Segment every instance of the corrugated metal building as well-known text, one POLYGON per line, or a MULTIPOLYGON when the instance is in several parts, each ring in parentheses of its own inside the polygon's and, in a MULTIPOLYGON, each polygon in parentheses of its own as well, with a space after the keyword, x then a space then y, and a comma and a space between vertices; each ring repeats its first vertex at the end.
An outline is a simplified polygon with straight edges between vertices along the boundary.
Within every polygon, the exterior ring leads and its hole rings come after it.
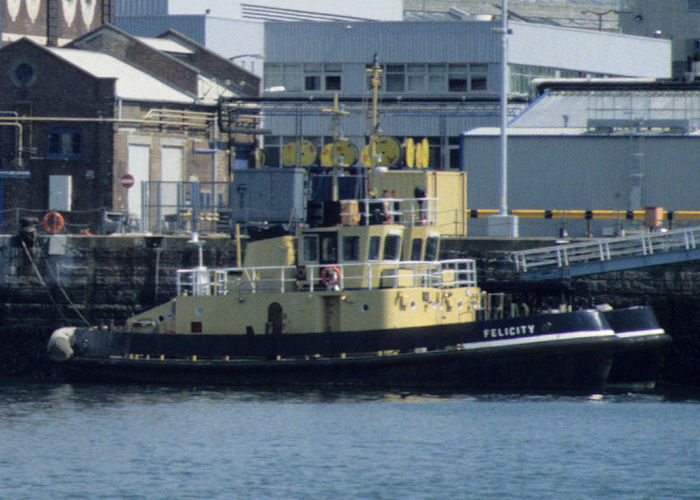
MULTIPOLYGON (((620 81, 616 90, 611 82, 604 89, 596 89, 593 83, 580 82, 577 88, 559 88, 548 91, 528 109, 510 123, 508 143, 508 205, 511 210, 531 209, 546 210, 638 211, 655 205, 674 212, 697 210, 700 179, 697 160, 700 156, 700 88, 683 86, 679 84, 639 83, 632 90, 620 81)), ((499 202, 499 180, 500 128, 490 127, 465 131, 462 140, 462 158, 469 181, 468 197, 470 209, 495 209, 499 202)), ((585 220, 556 220, 520 219, 520 236, 557 236, 563 227, 571 236, 587 236, 589 223, 585 220)), ((643 224, 621 215, 618 219, 593 219, 590 224, 594 236, 619 234, 623 230, 640 230, 643 224)), ((484 235, 487 231, 485 219, 471 219, 469 229, 471 235, 484 235)), ((673 224, 682 225, 682 221, 676 219, 673 224)))
MULTIPOLYGON (((299 139, 310 140, 319 150, 331 140, 329 115, 323 112, 336 92, 350 115, 342 119, 342 134, 361 149, 370 130, 367 115, 370 92, 367 69, 376 54, 383 70, 380 92, 380 127, 384 135, 395 136, 401 144, 408 138, 419 141, 426 137, 430 145, 430 166, 436 168, 460 168, 459 135, 470 128, 497 124, 499 115, 501 40, 492 30, 501 26, 499 21, 338 23, 267 23, 265 27, 265 97, 277 104, 267 103, 267 126, 273 135, 265 137, 266 160, 270 166, 281 166, 283 147, 299 139)), ((670 76, 670 41, 517 22, 512 22, 509 55, 511 79, 511 114, 515 116, 529 100, 529 81, 538 76, 574 77, 611 76, 665 78, 670 76)))
POLYGON ((375 0, 360 0, 330 4, 325 0, 301 0, 291 4, 286 0, 262 0, 242 2, 226 0, 188 1, 180 0, 115 0, 114 25, 137 36, 153 37, 169 29, 175 30, 226 57, 234 57, 236 63, 261 76, 264 56, 263 27, 265 21, 330 21, 401 20, 403 13, 403 0, 383 0, 379 8, 375 0))

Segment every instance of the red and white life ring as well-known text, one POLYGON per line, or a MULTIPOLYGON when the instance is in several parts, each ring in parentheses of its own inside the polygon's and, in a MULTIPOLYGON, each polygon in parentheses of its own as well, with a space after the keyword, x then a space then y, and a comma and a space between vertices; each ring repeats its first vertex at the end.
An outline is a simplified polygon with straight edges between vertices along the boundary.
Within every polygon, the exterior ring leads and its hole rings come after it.
POLYGON ((330 289, 336 288, 340 283, 342 275, 340 270, 337 266, 331 265, 323 268, 320 275, 321 279, 321 283, 330 289))
POLYGON ((64 220, 62 216, 59 212, 55 211, 50 211, 45 214, 42 220, 42 225, 44 229, 47 233, 54 234, 58 233, 62 231, 64 227, 64 220))

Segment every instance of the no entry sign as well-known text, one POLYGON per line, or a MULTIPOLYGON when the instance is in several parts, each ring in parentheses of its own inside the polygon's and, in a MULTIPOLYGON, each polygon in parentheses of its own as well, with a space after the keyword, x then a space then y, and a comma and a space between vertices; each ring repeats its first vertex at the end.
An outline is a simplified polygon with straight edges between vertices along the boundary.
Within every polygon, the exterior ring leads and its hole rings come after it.
POLYGON ((135 181, 134 177, 130 174, 126 173, 128 174, 124 174, 120 179, 120 182, 121 186, 127 189, 131 188, 134 185, 135 181))

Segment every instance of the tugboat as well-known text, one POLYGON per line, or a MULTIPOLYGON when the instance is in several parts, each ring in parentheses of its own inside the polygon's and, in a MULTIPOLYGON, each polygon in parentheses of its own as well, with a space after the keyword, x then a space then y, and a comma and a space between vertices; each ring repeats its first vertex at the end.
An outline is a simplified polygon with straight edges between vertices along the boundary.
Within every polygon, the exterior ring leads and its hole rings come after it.
MULTIPOLYGON (((177 296, 164 304, 131 317, 122 328, 61 327, 52 334, 48 346, 49 355, 64 376, 82 380, 248 384, 301 385, 328 383, 341 386, 458 388, 476 390, 601 390, 605 385, 614 358, 628 339, 615 334, 603 311, 594 309, 503 318, 487 307, 488 295, 477 286, 475 261, 468 259, 439 260, 440 236, 427 198, 397 200, 406 210, 393 216, 402 223, 388 223, 387 199, 330 202, 335 219, 298 228, 295 232, 247 242, 244 265, 227 268, 207 268, 202 261, 202 240, 192 239, 199 247, 199 266, 177 271, 177 296)), ((666 335, 656 326, 653 337, 666 335)))
MULTIPOLYGON (((228 268, 207 268, 202 261, 202 242, 194 234, 193 243, 199 245, 199 266, 177 271, 177 296, 166 303, 131 317, 122 328, 61 327, 50 336, 48 353, 64 376, 81 380, 249 384, 272 386, 329 384, 354 387, 495 390, 603 390, 614 360, 633 339, 636 348, 647 341, 651 344, 667 335, 654 324, 647 324, 648 332, 631 336, 617 335, 602 311, 591 309, 507 318, 489 306, 491 297, 477 286, 477 269, 473 259, 439 259, 441 233, 436 199, 425 196, 425 186, 413 185, 414 198, 385 197, 339 201, 337 169, 334 163, 331 201, 323 202, 321 216, 287 234, 272 234, 247 243, 244 264, 228 268)), ((376 107, 380 68, 375 57, 371 80, 373 91, 372 122, 368 151, 370 175, 375 168, 378 126, 376 107)), ((340 112, 336 97, 334 107, 334 141, 340 112)), ((405 178, 398 190, 407 192, 405 178)), ((447 200, 447 206, 457 207, 462 205, 447 200)))

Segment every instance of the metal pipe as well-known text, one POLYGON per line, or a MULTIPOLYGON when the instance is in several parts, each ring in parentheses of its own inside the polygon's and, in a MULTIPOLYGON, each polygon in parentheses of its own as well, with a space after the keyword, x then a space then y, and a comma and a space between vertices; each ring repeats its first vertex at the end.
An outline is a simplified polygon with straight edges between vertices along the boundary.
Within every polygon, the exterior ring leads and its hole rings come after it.
POLYGON ((17 130, 17 142, 16 140, 17 148, 17 164, 19 168, 23 168, 23 161, 22 157, 23 145, 23 128, 20 122, 6 122, 0 117, 0 126, 14 126, 17 130))
POLYGON ((499 215, 504 216, 508 216, 507 189, 507 172, 508 168, 507 147, 507 114, 509 83, 508 78, 508 0, 502 0, 502 24, 501 41, 502 51, 501 94, 500 98, 501 110, 501 138, 500 143, 501 149, 500 153, 501 161, 501 191, 500 198, 499 215))

